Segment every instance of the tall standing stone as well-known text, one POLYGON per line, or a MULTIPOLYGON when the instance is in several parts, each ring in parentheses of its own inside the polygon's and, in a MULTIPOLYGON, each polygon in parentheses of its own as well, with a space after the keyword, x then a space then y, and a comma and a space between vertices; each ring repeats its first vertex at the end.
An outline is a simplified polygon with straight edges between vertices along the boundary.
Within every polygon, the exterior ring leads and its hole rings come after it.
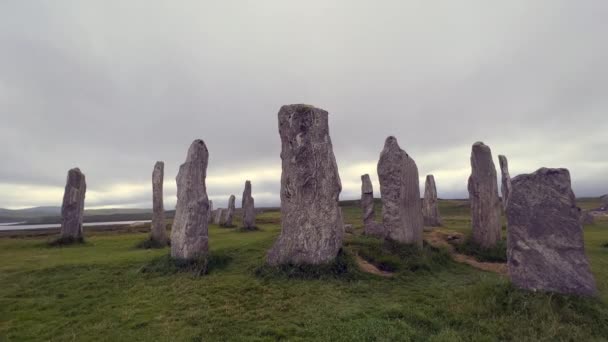
POLYGON ((281 189, 281 211, 282 231, 274 245, 268 252, 267 261, 270 265, 289 264, 322 264, 330 262, 336 257, 342 245, 344 228, 339 216, 339 195, 342 188, 328 127, 328 112, 308 105, 288 105, 281 108, 278 114, 279 130, 282 146, 281 154, 282 164, 281 189))
POLYGON ((375 221, 374 199, 373 188, 369 173, 361 176, 362 185, 361 190, 361 206, 364 225, 364 234, 373 236, 384 237, 384 231, 383 226, 375 221))
POLYGON ((498 194, 497 178, 496 171, 490 148, 481 142, 477 142, 472 146, 471 162, 472 172, 468 181, 468 189, 471 208, 472 224, 472 237, 474 242, 482 247, 487 248, 494 247, 501 238, 501 203, 498 194))
POLYGON ((195 140, 189 148, 186 162, 181 165, 176 179, 177 185, 177 200, 176 211, 171 236, 171 257, 178 259, 192 260, 204 257, 208 254, 208 226, 209 202, 206 190, 206 174, 209 154, 205 143, 201 140, 195 140))
POLYGON ((554 169, 542 168, 534 173, 517 176, 512 181, 512 191, 510 195, 506 212, 508 220, 508 266, 511 279, 516 286, 525 289, 581 295, 597 295, 597 289, 585 252, 582 226, 579 220, 579 210, 576 206, 575 196, 571 188, 570 175, 568 169, 554 169))
POLYGON ((219 208, 215 211, 214 221, 213 223, 217 225, 221 225, 223 222, 222 223, 223 213, 223 209, 219 208))
POLYGON ((235 209, 235 196, 231 195, 229 199, 228 206, 227 210, 226 210, 224 222, 222 223, 224 227, 233 227, 233 221, 235 209))
POLYGON ((161 245, 167 245, 168 241, 168 238, 165 225, 165 215, 163 201, 164 166, 163 161, 157 161, 154 167, 152 175, 153 199, 153 210, 150 239, 161 245))
POLYGON ((506 210, 507 205, 512 186, 508 166, 508 161, 505 155, 499 155, 499 163, 501 171, 501 187, 502 201, 504 209, 506 210))
POLYGON ((69 241, 79 241, 83 239, 83 225, 84 206, 86 190, 86 184, 85 175, 77 168, 73 168, 68 171, 61 212, 62 222, 60 233, 60 240, 69 241))
POLYGON ((254 199, 252 196, 252 186, 249 180, 245 184, 245 188, 243 194, 242 200, 243 222, 243 227, 246 229, 253 229, 256 227, 255 216, 255 205, 254 199))
POLYGON ((411 244, 422 247, 423 239, 423 220, 419 186, 418 169, 413 159, 403 150, 399 146, 396 137, 390 136, 386 139, 377 167, 380 185, 381 196, 383 205, 383 220, 386 237, 402 243, 411 244))
POLYGON ((214 215, 215 213, 213 207, 213 201, 211 200, 209 200, 208 218, 208 224, 211 224, 213 221, 214 215))
POLYGON ((442 225, 438 204, 438 200, 436 187, 435 180, 433 175, 427 175, 426 177, 424 198, 423 201, 423 209, 424 225, 432 227, 438 227, 442 225))

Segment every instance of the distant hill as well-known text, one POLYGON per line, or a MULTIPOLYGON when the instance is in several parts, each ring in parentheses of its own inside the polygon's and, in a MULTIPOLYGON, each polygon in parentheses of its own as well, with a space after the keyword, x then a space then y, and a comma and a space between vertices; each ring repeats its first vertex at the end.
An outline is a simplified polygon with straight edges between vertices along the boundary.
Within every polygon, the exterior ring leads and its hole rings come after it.
MULTIPOLYGON (((56 223, 60 221, 61 211, 61 207, 44 206, 46 207, 39 207, 11 210, 13 209, 4 209, 0 208, 0 223, 15 222, 42 223, 56 223)), ((123 220, 142 220, 151 218, 151 209, 131 208, 127 209, 112 208, 108 209, 95 209, 85 210, 85 222, 101 222, 98 220, 106 220, 110 221, 123 220)))

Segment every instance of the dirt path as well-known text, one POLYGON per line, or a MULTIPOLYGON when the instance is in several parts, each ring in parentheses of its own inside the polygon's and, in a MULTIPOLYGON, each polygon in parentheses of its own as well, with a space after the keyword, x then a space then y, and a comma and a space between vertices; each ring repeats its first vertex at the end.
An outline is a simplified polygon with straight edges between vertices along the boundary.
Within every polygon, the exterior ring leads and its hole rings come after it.
POLYGON ((491 272, 506 276, 508 275, 507 265, 503 263, 479 262, 473 257, 466 255, 457 253, 453 245, 448 241, 462 241, 464 238, 464 234, 438 229, 431 232, 424 232, 424 238, 426 242, 435 247, 442 248, 447 248, 450 252, 453 259, 457 262, 466 264, 483 271, 491 272))
POLYGON ((380 270, 374 265, 368 262, 362 258, 358 255, 356 255, 356 262, 360 270, 367 273, 383 277, 390 277, 394 276, 394 273, 389 272, 380 270))

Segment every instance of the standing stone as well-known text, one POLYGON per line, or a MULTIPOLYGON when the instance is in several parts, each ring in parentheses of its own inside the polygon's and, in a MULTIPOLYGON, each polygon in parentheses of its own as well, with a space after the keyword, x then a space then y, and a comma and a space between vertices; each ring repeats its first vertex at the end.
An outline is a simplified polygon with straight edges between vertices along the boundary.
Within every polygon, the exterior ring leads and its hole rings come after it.
POLYGON ((229 199, 228 206, 227 210, 226 211, 224 222, 221 223, 225 227, 233 227, 233 220, 235 209, 235 196, 231 195, 229 199))
POLYGON ((83 225, 84 205, 86 190, 86 183, 85 176, 77 167, 68 171, 61 212, 62 218, 62 222, 60 234, 60 240, 76 242, 77 241, 82 241, 83 237, 83 225))
POLYGON ((505 155, 499 155, 499 163, 501 171, 501 189, 503 206, 506 211, 507 205, 512 186, 508 166, 508 161, 505 155))
POLYGON ((271 265, 288 264, 324 264, 334 260, 342 246, 344 228, 339 216, 339 195, 342 188, 328 127, 328 112, 308 105, 288 105, 281 108, 278 115, 279 129, 282 144, 281 207, 282 231, 274 245, 268 252, 267 262, 271 265))
POLYGON ((472 222, 472 238, 475 243, 484 248, 489 248, 494 247, 501 238, 501 202, 498 195, 498 191, 496 170, 494 165, 490 148, 481 142, 476 142, 472 148, 471 162, 472 172, 468 181, 468 188, 471 208, 472 222))
POLYGON ((151 234, 150 239, 161 245, 167 245, 168 241, 168 238, 165 225, 165 215, 163 201, 164 166, 163 161, 157 161, 154 167, 152 176, 153 194, 153 211, 151 227, 151 234))
POLYGON ((209 200, 208 218, 208 224, 211 224, 213 221, 214 215, 215 213, 213 207, 213 201, 211 200, 209 200))
POLYGON ((384 149, 381 153, 377 168, 383 205, 383 220, 386 237, 402 243, 412 244, 422 248, 423 240, 423 225, 422 206, 420 197, 418 169, 413 159, 403 150, 399 146, 396 137, 390 136, 385 141, 384 149))
POLYGON ((506 212, 508 220, 508 267, 512 282, 518 287, 534 291, 546 291, 566 294, 587 295, 596 295, 597 291, 594 278, 590 270, 584 247, 583 233, 579 218, 579 213, 571 186, 570 175, 568 169, 552 169, 542 168, 534 173, 517 176, 512 181, 512 191, 510 195, 506 212))
POLYGON ((223 209, 219 208, 215 211, 214 222, 214 224, 219 225, 220 225, 224 222, 222 222, 223 214, 223 209))
POLYGON ((256 225, 255 220, 255 208, 254 199, 252 196, 252 188, 251 183, 248 179, 245 184, 245 188, 243 194, 242 200, 243 222, 243 227, 246 229, 255 229, 256 225))
POLYGON ((423 209, 424 225, 432 227, 438 227, 442 225, 441 218, 439 213, 437 193, 436 187, 435 180, 433 175, 427 175, 425 185, 425 192, 423 202, 423 209))
POLYGON ((379 223, 375 222, 374 197, 373 188, 369 174, 366 174, 361 176, 362 185, 361 190, 361 206, 363 218, 364 226, 364 234, 384 238, 384 231, 383 226, 379 223))
POLYGON ((582 210, 581 208, 578 208, 580 221, 582 225, 590 225, 595 223, 595 218, 590 212, 586 210, 582 210))
POLYGON ((189 148, 186 162, 181 165, 176 179, 177 185, 177 200, 176 211, 171 236, 171 256, 177 259, 194 260, 208 255, 208 217, 209 202, 206 190, 206 174, 209 154, 205 143, 201 140, 195 140, 189 148))

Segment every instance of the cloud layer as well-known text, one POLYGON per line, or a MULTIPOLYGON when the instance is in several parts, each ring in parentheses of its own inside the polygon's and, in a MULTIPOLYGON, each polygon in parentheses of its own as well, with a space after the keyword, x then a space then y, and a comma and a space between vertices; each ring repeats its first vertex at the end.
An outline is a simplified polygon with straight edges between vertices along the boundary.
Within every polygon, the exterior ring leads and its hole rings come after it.
POLYGON ((542 167, 569 167, 577 196, 607 194, 608 152, 608 47, 604 42, 608 26, 608 3, 601 0, 575 2, 567 0, 511 1, 500 4, 479 0, 453 2, 316 0, 303 2, 279 0, 256 1, 105 1, 92 4, 76 1, 30 2, 11 0, 0 3, 0 208, 60 204, 67 169, 78 165, 88 177, 87 207, 121 206, 151 207, 151 171, 156 160, 166 161, 165 190, 169 207, 175 202, 175 176, 191 141, 202 137, 210 149, 208 188, 217 205, 225 206, 230 193, 241 195, 246 178, 252 180, 257 204, 278 205, 280 150, 276 113, 283 103, 309 103, 330 111, 330 128, 344 189, 342 198, 358 198, 361 173, 371 173, 376 190, 376 163, 386 135, 395 135, 402 146, 417 162, 422 180, 427 173, 435 174, 440 197, 465 197, 471 144, 480 140, 491 146, 495 155, 507 154, 513 175, 542 167))

